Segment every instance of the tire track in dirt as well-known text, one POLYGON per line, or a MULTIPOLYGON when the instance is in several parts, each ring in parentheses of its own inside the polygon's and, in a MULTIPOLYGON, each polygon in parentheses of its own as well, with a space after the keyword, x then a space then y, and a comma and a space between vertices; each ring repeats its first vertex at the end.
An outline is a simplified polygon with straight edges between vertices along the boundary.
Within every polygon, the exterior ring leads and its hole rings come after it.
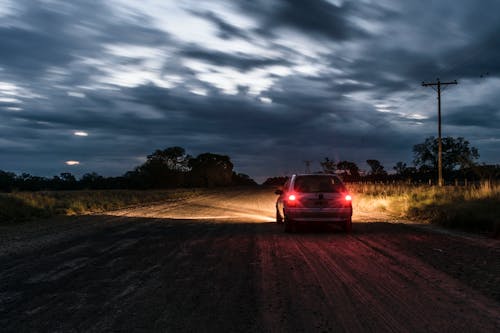
MULTIPOLYGON (((480 241, 470 242, 462 238, 398 224, 380 223, 355 223, 353 234, 321 229, 303 230, 294 234, 285 234, 280 226, 268 222, 274 215, 274 196, 271 191, 233 189, 180 200, 78 218, 68 218, 67 222, 55 225, 58 236, 27 250, 0 256, 0 326, 4 332, 33 331, 151 331, 328 332, 386 331, 391 332, 500 331, 500 304, 475 282, 468 282, 445 266, 446 258, 440 255, 429 258, 439 243, 453 260, 464 261, 469 267, 464 272, 492 280, 484 286, 498 290, 495 273, 500 265, 495 244, 481 245, 480 241), (470 255, 461 253, 464 248, 470 255)), ((18 242, 29 246, 30 237, 24 237, 18 242)), ((44 237, 50 234, 49 228, 39 234, 44 237)), ((29 234, 36 240, 36 232, 29 234)))

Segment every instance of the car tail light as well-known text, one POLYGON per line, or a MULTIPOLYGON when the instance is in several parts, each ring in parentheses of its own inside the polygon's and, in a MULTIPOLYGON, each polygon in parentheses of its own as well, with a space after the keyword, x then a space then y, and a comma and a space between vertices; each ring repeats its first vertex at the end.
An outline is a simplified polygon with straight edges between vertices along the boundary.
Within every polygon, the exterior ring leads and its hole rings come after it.
POLYGON ((290 206, 296 206, 298 201, 297 199, 298 199, 296 195, 295 194, 291 194, 287 196, 287 205, 290 206))
POLYGON ((352 199, 351 195, 345 195, 345 200, 349 202, 353 200, 352 199))

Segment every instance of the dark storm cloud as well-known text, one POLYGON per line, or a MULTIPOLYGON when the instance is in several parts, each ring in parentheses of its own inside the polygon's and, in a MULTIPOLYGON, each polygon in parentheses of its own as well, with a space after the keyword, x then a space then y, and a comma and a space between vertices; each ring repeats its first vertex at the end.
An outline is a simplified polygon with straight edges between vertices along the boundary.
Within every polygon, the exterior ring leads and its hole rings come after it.
POLYGON ((447 124, 466 127, 477 127, 487 129, 500 129, 500 106, 492 106, 482 105, 480 106, 473 106, 461 107, 444 116, 447 124))
MULTIPOLYGON (((5 67, 8 71, 13 71, 17 73, 22 73, 27 76, 31 76, 45 69, 50 66, 65 64, 69 62, 74 58, 71 52, 80 49, 79 45, 60 35, 58 28, 57 32, 49 30, 54 26, 50 26, 48 30, 29 30, 12 27, 4 27, 0 28, 0 38, 2 45, 2 49, 0 52, 0 64, 5 67)), ((45 12, 41 12, 41 16, 47 16, 50 21, 52 14, 45 12)))
POLYGON ((47 4, 35 1, 28 3, 19 3, 17 10, 17 22, 24 22, 20 27, 8 25, 0 28, 0 39, 2 46, 0 53, 0 65, 9 73, 32 78, 53 66, 66 68, 72 72, 71 62, 82 57, 103 57, 103 43, 126 43, 144 45, 157 45, 168 42, 168 37, 166 33, 147 27, 147 18, 143 17, 136 22, 120 23, 112 9, 102 3, 95 1, 77 4, 65 3, 47 4))
POLYGON ((246 71, 254 68, 275 65, 289 65, 289 62, 283 59, 274 59, 258 57, 250 57, 242 53, 230 53, 219 51, 209 50, 191 45, 191 46, 183 49, 180 54, 181 56, 203 60, 212 64, 220 66, 227 66, 246 71))
POLYGON ((472 78, 481 78, 500 77, 500 62, 497 60, 500 53, 500 39, 497 32, 500 31, 500 22, 493 30, 483 35, 479 35, 473 40, 471 44, 452 50, 448 51, 445 57, 450 61, 439 71, 448 77, 472 78))
MULTIPOLYGON (((204 97, 195 97, 176 90, 167 92, 159 88, 142 87, 130 90, 129 95, 135 97, 138 104, 149 104, 162 111, 167 115, 176 109, 177 120, 189 119, 189 122, 165 121, 164 132, 188 132, 195 133, 203 128, 202 135, 217 135, 229 153, 259 154, 262 150, 275 151, 275 156, 286 155, 292 146, 296 154, 302 150, 310 154, 339 149, 343 146, 349 146, 353 149, 360 147, 367 149, 376 149, 383 145, 394 144, 394 140, 384 134, 395 134, 395 131, 388 130, 384 131, 377 127, 370 125, 372 114, 361 109, 355 120, 348 120, 347 115, 354 111, 334 98, 316 95, 316 98, 285 89, 281 93, 277 91, 270 95, 276 101, 276 105, 266 105, 254 99, 242 96, 229 96, 221 94, 204 97), (363 134, 358 133, 361 125, 365 129, 363 134), (284 100, 288 104, 280 104, 284 100)), ((287 88, 293 85, 288 82, 287 88)))
POLYGON ((276 28, 284 27, 294 29, 306 33, 333 39, 334 40, 345 40, 355 35, 359 35, 360 31, 347 20, 347 16, 351 11, 352 7, 348 4, 337 6, 323 0, 313 1, 289 0, 261 0, 259 1, 250 1, 240 2, 239 4, 245 12, 252 13, 262 24, 258 31, 260 34, 273 36, 276 28))
POLYGON ((435 93, 421 86, 422 80, 459 79, 459 89, 450 90, 455 99, 446 99, 444 118, 446 135, 463 136, 480 149, 487 162, 498 163, 499 100, 493 92, 482 98, 467 95, 467 87, 481 84, 482 90, 498 88, 500 41, 497 36, 500 26, 496 17, 499 5, 491 0, 482 7, 473 2, 396 2, 358 3, 338 1, 338 6, 326 1, 261 0, 232 3, 226 8, 239 8, 238 14, 255 21, 254 27, 247 29, 225 20, 218 5, 213 10, 186 9, 188 13, 213 25, 219 38, 231 45, 228 49, 211 47, 209 39, 197 42, 197 26, 186 28, 185 35, 159 28, 154 22, 161 18, 169 28, 170 16, 152 18, 141 12, 99 2, 23 2, 6 24, 0 24, 0 141, 1 169, 50 175, 65 171, 79 173, 93 171, 114 175, 130 170, 155 149, 179 144, 195 155, 206 151, 230 155, 238 170, 260 178, 303 170, 303 159, 318 161, 324 157, 356 161, 363 169, 366 158, 380 159, 388 171, 398 161, 411 162, 411 147, 436 132, 435 93), (232 72, 248 75, 256 71, 264 74, 253 81, 227 77, 232 72), (145 46, 159 55, 127 53, 129 46, 145 46), (2 94, 1 81, 15 84, 20 92, 2 94), (232 95, 215 83, 225 79, 237 93, 232 95), (62 164, 69 159, 81 161, 81 166, 70 169, 62 164), (187 58, 208 66, 202 70, 185 63, 187 58), (303 38, 287 45, 296 34, 283 35, 292 30, 303 38), (76 129, 88 132, 88 137, 74 137, 76 129), (272 72, 271 66, 289 69, 281 73, 272 72), (109 51, 109 45, 123 45, 114 53, 109 51), (254 51, 239 42, 256 46, 254 51), (261 55, 258 47, 271 51, 261 55), (193 93, 202 88, 202 95, 193 93))

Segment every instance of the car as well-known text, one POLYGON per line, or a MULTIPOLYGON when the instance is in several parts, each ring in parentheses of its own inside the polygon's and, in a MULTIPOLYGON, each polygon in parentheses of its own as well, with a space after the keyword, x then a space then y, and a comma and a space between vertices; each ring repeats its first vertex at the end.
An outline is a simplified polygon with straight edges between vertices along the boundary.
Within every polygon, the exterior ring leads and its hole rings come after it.
POLYGON ((283 188, 275 191, 278 196, 276 203, 276 222, 284 225, 285 232, 293 232, 298 224, 324 223, 341 225, 346 232, 352 232, 352 198, 340 178, 333 174, 293 174, 286 182, 283 188))

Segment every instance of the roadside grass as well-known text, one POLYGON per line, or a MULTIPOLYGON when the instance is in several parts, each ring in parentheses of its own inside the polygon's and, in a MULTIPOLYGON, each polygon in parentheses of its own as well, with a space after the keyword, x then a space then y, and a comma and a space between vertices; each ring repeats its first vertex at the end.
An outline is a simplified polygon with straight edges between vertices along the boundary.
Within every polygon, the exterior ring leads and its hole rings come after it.
POLYGON ((125 190, 99 190, 77 191, 57 191, 35 192, 17 192, 0 194, 0 223, 5 222, 20 222, 38 218, 45 218, 58 215, 78 215, 94 213, 106 211, 138 205, 167 200, 173 200, 187 198, 197 194, 202 190, 198 189, 177 189, 175 190, 141 191, 125 190))
POLYGON ((500 185, 485 182, 477 186, 449 186, 441 187, 420 185, 382 184, 349 184, 348 187, 355 197, 354 208, 365 212, 376 211, 383 212, 395 217, 421 220, 431 223, 439 224, 451 228, 456 228, 468 231, 493 233, 498 236, 500 232, 500 185))
MULTIPOLYGON (((350 191, 354 197, 353 202, 354 210, 369 213, 380 212, 398 218, 416 220, 442 225, 451 228, 456 228, 468 231, 491 233, 496 236, 500 236, 500 184, 483 183, 479 186, 447 186, 440 188, 435 186, 394 184, 347 184, 350 191)), ((211 190, 203 189, 173 189, 144 191, 122 190, 57 191, 39 192, 17 192, 0 194, 0 223, 17 222, 60 215, 78 215, 95 213, 167 200, 177 200, 204 194, 211 190)))

